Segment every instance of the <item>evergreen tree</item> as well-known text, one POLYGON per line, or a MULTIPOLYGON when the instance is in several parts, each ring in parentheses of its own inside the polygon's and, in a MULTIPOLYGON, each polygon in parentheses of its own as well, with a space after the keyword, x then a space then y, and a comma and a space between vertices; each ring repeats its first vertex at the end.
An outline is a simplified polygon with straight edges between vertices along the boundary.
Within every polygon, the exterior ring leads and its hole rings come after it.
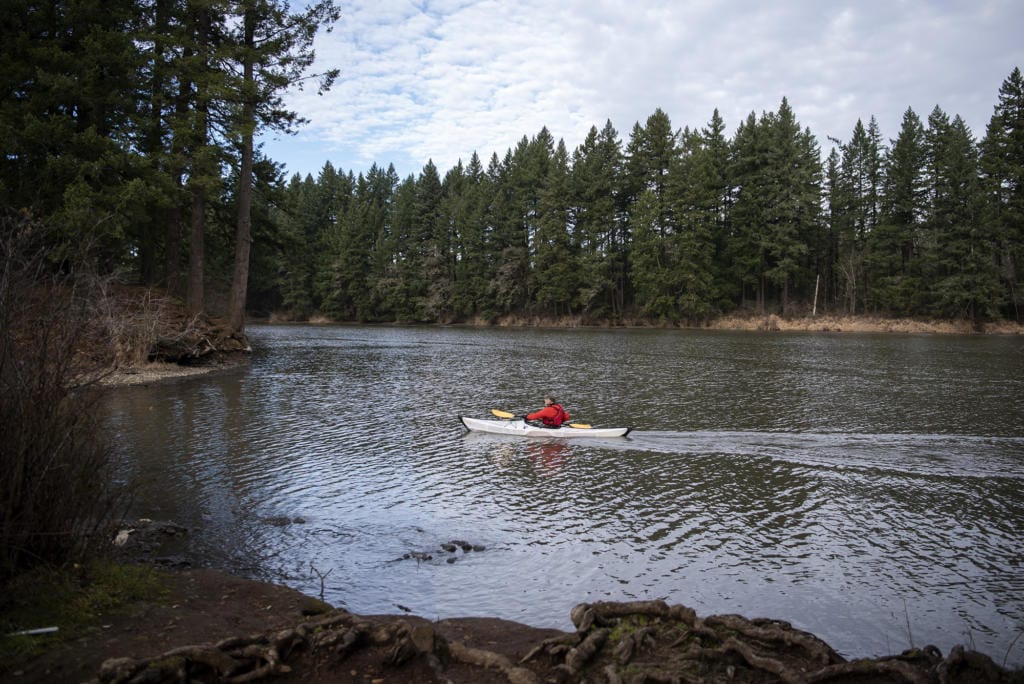
POLYGON ((768 279, 781 290, 781 306, 783 315, 788 314, 791 288, 806 283, 809 268, 809 242, 818 222, 822 196, 820 153, 814 137, 808 129, 801 131, 787 100, 783 98, 778 114, 773 120, 773 144, 771 149, 772 183, 768 186, 771 200, 769 250, 773 266, 764 272, 768 279))
MULTIPOLYGON (((317 279, 317 289, 324 313, 339 320, 373 321, 379 319, 379 309, 374 298, 377 276, 374 271, 375 259, 374 250, 382 235, 387 233, 396 176, 392 166, 385 170, 374 164, 366 174, 360 174, 356 179, 351 199, 345 207, 341 197, 332 198, 332 204, 341 208, 337 221, 329 224, 320 243, 325 257, 317 279)), ((338 189, 348 189, 343 185, 338 189)))
POLYGON ((885 163, 882 220, 869 237, 868 271, 872 284, 870 303, 874 308, 897 315, 909 315, 919 310, 924 287, 922 256, 923 224, 927 211, 928 200, 924 176, 926 164, 925 133, 922 122, 913 110, 908 108, 904 114, 900 132, 886 156, 885 163))
POLYGON ((534 298, 542 313, 558 316, 572 314, 574 297, 578 288, 576 256, 570 233, 570 207, 571 203, 569 157, 564 141, 559 141, 550 162, 547 175, 543 180, 538 209, 538 228, 535 240, 535 293, 534 298))
POLYGON ((844 188, 840 172, 841 160, 837 147, 842 144, 838 139, 829 138, 835 145, 827 158, 825 171, 826 213, 818 239, 815 244, 817 258, 816 273, 823 275, 820 284, 823 285, 820 300, 825 308, 834 303, 846 280, 842 276, 838 267, 839 241, 839 232, 843 219, 843 208, 848 203, 844 196, 844 188))
POLYGON ((733 235, 728 250, 741 285, 756 285, 758 311, 764 312, 769 285, 779 295, 782 312, 788 314, 791 287, 803 285, 808 278, 810 259, 809 246, 817 230, 822 196, 822 171, 818 146, 810 130, 801 131, 787 100, 783 98, 778 113, 763 114, 757 121, 752 113, 738 130, 734 143, 734 180, 738 190, 732 212, 733 235))
POLYGON ((215 143, 213 130, 224 125, 226 114, 218 95, 226 89, 223 65, 225 57, 220 50, 226 19, 222 4, 212 3, 186 3, 185 28, 187 38, 183 48, 179 96, 181 117, 175 119, 175 134, 187 156, 188 180, 187 188, 190 200, 189 271, 186 300, 189 309, 193 314, 205 313, 206 237, 210 198, 220 193, 222 182, 220 167, 226 156, 226 151, 215 143))
POLYGON ((493 309, 482 295, 486 292, 489 279, 489 265, 487 211, 489 189, 479 156, 474 152, 463 176, 462 195, 454 220, 457 227, 454 251, 455 263, 454 281, 452 285, 452 304, 455 318, 466 319, 475 316, 489 318, 493 309))
MULTIPOLYGON (((235 255, 228 315, 228 327, 233 330, 241 330, 244 324, 251 242, 251 217, 254 153, 254 140, 257 130, 274 130, 291 131, 300 120, 299 115, 283 108, 283 92, 300 82, 314 58, 312 43, 318 29, 338 19, 340 13, 331 0, 319 0, 298 14, 290 14, 287 2, 282 4, 275 0, 245 0, 239 4, 240 20, 233 44, 236 49, 236 62, 241 75, 234 83, 236 98, 236 117, 231 133, 240 150, 235 241, 235 255)), ((335 69, 320 75, 319 88, 321 92, 329 88, 339 72, 335 69)))
MULTIPOLYGON (((283 236, 277 271, 278 304, 295 320, 307 320, 314 310, 313 280, 317 258, 320 235, 312 242, 307 238, 307 227, 311 228, 317 224, 311 217, 315 212, 315 197, 319 186, 309 175, 303 180, 295 173, 286 189, 286 199, 276 220, 283 236)), ((321 173, 321 179, 326 173, 335 174, 334 170, 328 161, 321 173)))
MULTIPOLYGON (((0 156, 0 204, 25 210, 33 216, 61 227, 57 240, 90 239, 99 250, 100 265, 108 270, 131 264, 132 252, 128 237, 137 225, 146 221, 146 210, 158 192, 151 186, 147 162, 133 149, 143 122, 137 117, 137 102, 145 88, 141 47, 133 40, 140 11, 132 0, 113 0, 107 3, 29 2, 15 0, 5 5, 3 25, 0 29, 0 83, 4 93, 0 101, 0 137, 4 142, 4 154, 0 156)), ((75 259, 75 253, 54 254, 54 259, 75 259)))
POLYGON ((633 237, 630 267, 630 279, 635 292, 635 303, 643 315, 672 320, 677 314, 674 295, 673 280, 676 270, 666 239, 661 235, 662 230, 659 218, 659 204, 654 189, 645 189, 634 202, 631 220, 633 237))
POLYGON ((410 174, 395 186, 387 231, 379 236, 375 252, 375 270, 373 288, 373 297, 376 304, 376 316, 378 320, 413 320, 415 316, 415 303, 409 300, 407 294, 409 287, 406 281, 412 257, 410 250, 413 227, 416 221, 418 188, 415 176, 410 174))
POLYGON ((927 132, 929 183, 931 194, 930 215, 927 224, 929 238, 926 242, 931 309, 935 314, 946 317, 963 317, 978 321, 995 315, 1001 303, 994 230, 983 221, 977 150, 974 139, 963 120, 958 115, 952 121, 937 106, 929 118, 929 127, 927 132))
POLYGON ((597 316, 621 315, 624 303, 624 272, 627 244, 623 215, 620 211, 620 177, 623 161, 621 143, 612 123, 608 120, 600 132, 593 126, 585 140, 574 152, 571 175, 572 198, 571 221, 574 245, 580 250, 579 283, 573 305, 586 313, 597 316))
POLYGON ((677 136, 672 131, 670 119, 660 108, 647 119, 645 126, 635 125, 627 149, 624 169, 626 193, 624 197, 632 200, 627 209, 632 241, 628 273, 630 282, 636 287, 635 303, 641 310, 662 318, 673 318, 676 314, 673 304, 678 287, 678 258, 672 213, 672 203, 668 195, 670 173, 679 153, 677 136), (643 196, 642 215, 639 222, 633 219, 641 208, 639 203, 643 196))
POLYGON ((760 312, 765 312, 766 280, 764 274, 768 267, 768 239, 767 229, 770 219, 769 194, 764 190, 770 183, 768 124, 765 114, 760 122, 752 111, 738 128, 733 140, 733 154, 729 174, 733 181, 734 190, 731 215, 731 228, 725 249, 726 268, 740 294, 740 305, 745 302, 749 287, 754 287, 756 308, 760 312))
MULTIPOLYGON (((673 285, 676 289, 674 301, 678 315, 692 319, 705 318, 715 310, 718 299, 715 288, 715 276, 716 236, 724 231, 724 199, 727 191, 724 185, 724 167, 716 163, 724 160, 714 154, 715 133, 708 134, 686 129, 681 136, 681 155, 671 169, 669 184, 673 215, 676 223, 674 240, 677 255, 673 285)), ((721 122, 716 109, 711 126, 713 132, 721 122)))
POLYGON ((844 294, 847 312, 853 314, 862 310, 868 298, 868 280, 865 266, 868 240, 879 224, 881 195, 883 150, 876 120, 873 116, 867 128, 858 119, 849 143, 842 145, 842 158, 838 183, 831 197, 838 203, 833 208, 833 227, 838 239, 838 259, 841 290, 844 294))
POLYGON ((281 303, 292 316, 302 320, 323 309, 316 283, 317 272, 328 269, 330 262, 336 255, 327 245, 342 245, 341 227, 351 204, 355 181, 351 174, 344 174, 336 170, 331 163, 326 162, 315 182, 309 175, 304 181, 294 176, 288 188, 288 205, 278 215, 278 223, 281 227, 282 250, 279 259, 278 281, 281 292, 281 303))
POLYGON ((725 123, 716 108, 707 126, 701 132, 701 152, 702 158, 697 178, 702 180, 697 187, 700 196, 710 203, 704 205, 712 232, 714 247, 713 275, 715 281, 711 291, 715 298, 711 305, 714 310, 723 310, 729 307, 734 299, 728 279, 725 275, 722 261, 730 229, 732 192, 732 180, 729 174, 730 158, 732 151, 731 142, 725 138, 725 123))
POLYGON ((442 210, 442 184, 436 166, 429 160, 416 182, 416 212, 413 218, 413 227, 406 272, 407 296, 416 306, 415 320, 427 322, 437 319, 447 306, 448 298, 445 266, 447 245, 438 238, 444 234, 442 210))
POLYGON ((984 190, 987 198, 985 220, 995 232, 998 248, 1000 274, 1009 307, 1006 312, 1020 322, 1024 316, 1024 78, 1019 67, 1015 67, 1000 88, 996 105, 981 146, 981 166, 985 183, 984 190))
POLYGON ((497 265, 491 293, 501 314, 524 312, 530 306, 531 268, 533 237, 536 230, 537 207, 539 202, 540 178, 546 173, 550 157, 550 136, 545 128, 541 136, 531 141, 525 136, 519 141, 514 152, 509 149, 500 165, 492 164, 488 172, 493 171, 495 197, 493 203, 492 222, 497 265))
POLYGON ((678 153, 678 140, 672 129, 670 119, 666 113, 659 108, 648 117, 644 126, 635 124, 627 147, 624 170, 625 178, 625 198, 631 202, 636 200, 644 191, 650 190, 659 205, 657 227, 658 233, 664 236, 669 226, 667 201, 665 197, 669 179, 670 170, 678 153))

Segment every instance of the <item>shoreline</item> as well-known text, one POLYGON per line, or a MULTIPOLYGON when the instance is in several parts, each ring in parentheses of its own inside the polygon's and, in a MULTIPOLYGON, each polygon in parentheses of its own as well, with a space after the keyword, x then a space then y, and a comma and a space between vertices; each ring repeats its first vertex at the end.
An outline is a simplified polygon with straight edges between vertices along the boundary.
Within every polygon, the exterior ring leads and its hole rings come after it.
POLYGON ((91 623, 46 637, 48 646, 36 657, 14 663, 8 674, 20 682, 177 682, 186 671, 204 681, 365 682, 447 682, 451 684, 520 684, 651 681, 812 681, 839 684, 854 681, 938 681, 1004 684, 1024 681, 1024 671, 1008 669, 990 656, 959 645, 944 654, 934 646, 911 647, 900 654, 844 657, 817 636, 776 618, 749 618, 736 614, 699 616, 693 608, 656 601, 578 603, 569 615, 576 631, 539 628, 499 618, 465 617, 431 620, 415 615, 357 615, 276 583, 243 578, 216 570, 215 569, 155 570, 158 586, 146 596, 134 596, 95 615, 91 623))
POLYGON ((246 366, 249 362, 249 352, 221 354, 216 360, 198 365, 184 365, 173 362, 154 361, 136 366, 124 366, 113 369, 98 380, 99 385, 105 387, 119 387, 145 385, 157 382, 177 380, 200 376, 205 376, 246 366))
POLYGON ((533 316, 505 316, 492 321, 481 319, 447 323, 414 323, 392 322, 372 323, 353 321, 340 321, 317 315, 303 321, 278 314, 273 314, 267 317, 252 319, 253 324, 284 325, 290 324, 394 326, 417 325, 447 327, 510 328, 648 329, 741 331, 758 332, 871 333, 958 335, 989 335, 1024 336, 1024 323, 1006 320, 993 321, 977 324, 967 320, 895 318, 865 315, 780 316, 776 314, 736 314, 722 316, 699 323, 674 322, 637 318, 627 318, 617 321, 605 319, 595 320, 580 316, 547 317, 533 316))
MULTIPOLYGON (((564 317, 555 319, 507 317, 491 323, 483 320, 449 324, 431 323, 421 325, 443 327, 591 329, 627 329, 702 330, 770 333, 780 332, 927 335, 969 335, 1024 336, 1024 324, 1004 320, 981 324, 980 330, 969 321, 908 319, 871 316, 838 316, 828 315, 783 318, 775 314, 723 316, 698 325, 639 320, 586 322, 581 317, 564 317)), ((207 375, 248 365, 250 351, 219 352, 215 358, 196 365, 184 365, 169 361, 152 361, 140 365, 115 368, 99 379, 99 385, 107 387, 135 386, 207 375)), ((250 323, 262 325, 332 325, 405 326, 403 323, 363 323, 314 317, 305 321, 274 315, 267 318, 251 319, 250 323)))

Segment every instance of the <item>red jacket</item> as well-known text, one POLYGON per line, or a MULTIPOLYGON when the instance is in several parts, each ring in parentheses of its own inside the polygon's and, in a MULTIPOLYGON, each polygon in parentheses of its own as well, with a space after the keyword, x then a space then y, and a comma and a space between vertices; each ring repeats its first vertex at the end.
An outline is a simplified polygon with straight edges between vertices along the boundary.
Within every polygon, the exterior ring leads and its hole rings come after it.
POLYGON ((546 426, 553 427, 557 427, 570 419, 569 414, 558 404, 551 404, 536 412, 525 415, 527 420, 541 420, 546 426))

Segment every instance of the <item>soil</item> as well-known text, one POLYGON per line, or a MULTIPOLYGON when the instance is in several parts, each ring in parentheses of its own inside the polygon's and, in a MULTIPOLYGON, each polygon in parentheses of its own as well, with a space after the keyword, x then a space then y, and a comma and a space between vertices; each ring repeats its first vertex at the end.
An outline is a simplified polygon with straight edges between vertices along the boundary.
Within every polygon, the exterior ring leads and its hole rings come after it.
POLYGON ((983 655, 956 647, 946 658, 932 646, 897 656, 847 662, 818 638, 775 620, 750 620, 736 615, 698 617, 688 608, 652 602, 582 604, 572 611, 576 633, 536 628, 499 619, 469 618, 430 621, 414 616, 357 616, 282 586, 239 578, 212 569, 166 570, 167 599, 133 602, 100 616, 96 626, 74 639, 55 642, 48 652, 2 677, 8 682, 228 682, 259 681, 380 684, 393 682, 420 683, 668 682, 1024 682, 1024 672, 1007 672, 983 655))

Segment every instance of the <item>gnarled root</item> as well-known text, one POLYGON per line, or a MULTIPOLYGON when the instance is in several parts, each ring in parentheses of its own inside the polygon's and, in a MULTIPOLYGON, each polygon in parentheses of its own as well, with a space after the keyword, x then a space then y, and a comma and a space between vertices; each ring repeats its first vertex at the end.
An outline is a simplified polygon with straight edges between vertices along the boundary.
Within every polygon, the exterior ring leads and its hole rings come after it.
POLYGON ((531 671, 525 668, 515 666, 507 657, 490 651, 468 647, 458 642, 451 642, 449 646, 451 657, 464 663, 481 667, 500 670, 506 677, 511 684, 539 684, 541 680, 531 671))

